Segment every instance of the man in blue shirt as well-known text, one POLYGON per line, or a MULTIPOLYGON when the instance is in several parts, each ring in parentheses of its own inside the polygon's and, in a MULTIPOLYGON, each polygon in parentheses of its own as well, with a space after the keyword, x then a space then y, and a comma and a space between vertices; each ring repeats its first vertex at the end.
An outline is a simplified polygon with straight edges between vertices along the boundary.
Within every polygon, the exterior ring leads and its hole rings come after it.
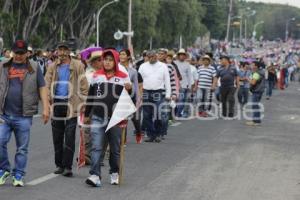
POLYGON ((24 182, 23 178, 26 173, 27 158, 30 135, 30 130, 32 123, 32 116, 38 113, 38 108, 39 98, 41 98, 43 105, 43 119, 44 123, 47 123, 49 116, 48 90, 45 86, 45 82, 41 71, 37 64, 28 60, 27 51, 27 45, 25 41, 21 40, 17 40, 12 47, 13 54, 13 58, 4 63, 0 63, 0 143, 0 185, 3 185, 10 176, 11 168, 8 157, 7 145, 10 140, 12 132, 13 131, 15 136, 17 149, 15 157, 15 165, 12 171, 13 186, 20 187, 24 186, 24 182))
POLYGON ((246 104, 248 103, 249 90, 250 86, 249 79, 250 81, 251 72, 249 69, 249 63, 247 62, 242 62, 240 68, 239 72, 238 72, 240 80, 240 88, 238 91, 238 100, 242 107, 246 104))
POLYGON ((61 174, 67 177, 71 177, 73 175, 72 170, 73 159, 75 151, 75 137, 77 122, 77 118, 81 110, 81 106, 85 99, 88 93, 88 88, 89 86, 85 75, 84 66, 80 61, 72 59, 70 56, 70 50, 67 43, 63 42, 58 45, 58 60, 49 66, 45 77, 47 86, 50 91, 50 101, 53 107, 52 131, 55 156, 55 164, 57 168, 54 172, 56 174, 61 174))
MULTIPOLYGON (((221 56, 221 67, 218 69, 216 78, 217 76, 218 80, 220 77, 221 87, 220 85, 220 90, 222 106, 222 117, 230 119, 233 119, 234 115, 235 95, 236 89, 239 89, 239 79, 237 70, 234 66, 230 65, 230 58, 227 56, 221 56), (227 111, 227 104, 229 104, 229 108, 227 111)), ((215 87, 217 84, 217 78, 214 82, 215 87)))

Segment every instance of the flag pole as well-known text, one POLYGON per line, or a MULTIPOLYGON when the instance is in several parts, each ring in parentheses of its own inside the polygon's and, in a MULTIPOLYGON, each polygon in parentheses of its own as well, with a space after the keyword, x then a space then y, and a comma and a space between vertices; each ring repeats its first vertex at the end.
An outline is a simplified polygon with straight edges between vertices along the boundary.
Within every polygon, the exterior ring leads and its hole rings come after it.
POLYGON ((123 183, 124 167, 124 152, 125 138, 126 130, 126 126, 124 127, 122 127, 121 140, 120 155, 120 159, 119 163, 120 161, 119 168, 119 185, 120 187, 123 183))

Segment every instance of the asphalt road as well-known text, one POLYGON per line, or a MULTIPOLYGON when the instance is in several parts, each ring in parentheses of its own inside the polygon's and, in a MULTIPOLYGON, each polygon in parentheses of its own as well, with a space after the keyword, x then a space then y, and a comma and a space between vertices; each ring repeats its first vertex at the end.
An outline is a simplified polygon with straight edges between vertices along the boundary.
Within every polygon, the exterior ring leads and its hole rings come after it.
MULTIPOLYGON (((262 127, 247 127, 244 120, 224 121, 226 120, 202 121, 195 119, 182 122, 175 127, 171 127, 166 140, 159 144, 154 143, 148 144, 144 143, 140 145, 136 144, 134 139, 131 135, 126 150, 124 183, 121 187, 109 185, 109 180, 107 162, 103 172, 103 188, 89 188, 84 182, 88 174, 88 168, 76 170, 74 178, 67 178, 51 174, 55 167, 53 159, 53 150, 50 125, 43 126, 39 118, 35 118, 32 133, 26 182, 30 184, 23 188, 14 188, 9 182, 0 188, 0 200, 53 200, 57 199, 68 200, 80 199, 91 200, 97 199, 110 200, 124 199, 133 200, 249 200, 300 200, 300 137, 299 133, 300 123, 300 88, 298 83, 294 83, 286 91, 275 91, 274 97, 269 101, 263 100, 265 107, 265 116, 262 127)), ((14 140, 12 140, 9 149, 11 160, 15 151, 14 140)))

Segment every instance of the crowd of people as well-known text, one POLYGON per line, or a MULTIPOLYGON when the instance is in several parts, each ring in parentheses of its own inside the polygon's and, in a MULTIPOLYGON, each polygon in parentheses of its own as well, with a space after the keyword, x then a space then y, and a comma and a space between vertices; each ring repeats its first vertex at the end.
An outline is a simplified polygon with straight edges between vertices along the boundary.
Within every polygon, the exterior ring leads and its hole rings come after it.
POLYGON ((75 136, 79 116, 83 116, 83 123, 89 126, 84 128, 86 154, 85 163, 90 166, 89 176, 86 180, 87 184, 94 187, 101 186, 101 170, 106 152, 109 151, 109 162, 112 185, 119 185, 121 136, 122 124, 116 125, 106 132, 106 128, 113 113, 113 109, 118 100, 113 98, 108 101, 104 101, 104 95, 120 94, 124 88, 130 95, 132 101, 136 106, 137 110, 130 118, 134 127, 133 133, 139 145, 143 142, 152 143, 160 143, 167 138, 169 126, 177 121, 195 118, 200 119, 216 119, 232 120, 237 119, 238 108, 244 111, 247 106, 252 109, 250 120, 245 123, 250 126, 260 126, 262 122, 261 111, 263 94, 266 93, 266 99, 270 100, 274 89, 284 89, 288 87, 290 81, 296 80, 300 57, 298 51, 289 46, 285 49, 271 48, 267 51, 257 52, 244 52, 238 55, 221 54, 213 52, 180 49, 176 51, 163 48, 152 50, 144 51, 140 59, 135 59, 132 52, 127 49, 117 50, 113 48, 92 47, 73 53, 66 42, 59 43, 54 51, 35 51, 22 40, 17 40, 11 48, 2 50, 0 67, 0 185, 4 185, 8 178, 12 176, 13 186, 24 186, 24 177, 26 173, 27 157, 33 116, 38 113, 39 99, 42 103, 42 117, 45 124, 51 118, 54 153, 55 174, 60 174, 66 177, 73 177, 72 169, 75 150, 75 136), (7 145, 13 131, 15 135, 17 150, 15 157, 15 163, 13 171, 8 159, 7 145), (239 105, 235 104, 237 98, 239 105))

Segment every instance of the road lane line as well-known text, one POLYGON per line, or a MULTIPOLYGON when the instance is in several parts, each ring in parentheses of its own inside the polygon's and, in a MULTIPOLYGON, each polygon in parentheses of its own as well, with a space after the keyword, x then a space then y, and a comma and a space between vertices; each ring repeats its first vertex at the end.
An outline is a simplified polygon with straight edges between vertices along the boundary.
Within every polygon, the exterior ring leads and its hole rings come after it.
POLYGON ((180 122, 176 122, 174 123, 170 126, 174 127, 178 126, 183 123, 180 122))
POLYGON ((27 185, 34 186, 42 183, 55 178, 59 175, 55 174, 51 173, 52 174, 49 174, 45 176, 41 177, 29 182, 28 184, 27 182, 27 185))

